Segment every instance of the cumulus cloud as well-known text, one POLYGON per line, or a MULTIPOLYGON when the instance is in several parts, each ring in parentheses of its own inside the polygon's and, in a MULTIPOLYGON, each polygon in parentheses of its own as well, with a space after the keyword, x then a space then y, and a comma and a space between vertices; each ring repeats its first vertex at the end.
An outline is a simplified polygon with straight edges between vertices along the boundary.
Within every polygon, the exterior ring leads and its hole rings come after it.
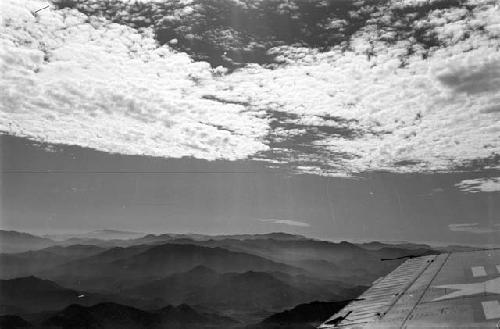
POLYGON ((437 79, 444 85, 459 93, 465 93, 470 95, 474 94, 498 91, 498 86, 500 86, 500 61, 496 60, 492 61, 486 57, 485 62, 461 63, 457 65, 452 65, 448 66, 446 71, 438 74, 437 79))
POLYGON ((498 232, 500 232, 500 225, 498 224, 488 226, 482 225, 478 223, 461 223, 459 224, 449 224, 448 227, 450 231, 457 232, 463 232, 477 234, 488 234, 498 232))
POLYGON ((292 226, 303 227, 310 227, 310 224, 304 222, 293 220, 273 219, 259 219, 259 221, 267 223, 276 224, 280 224, 292 226))
MULTIPOLYGON (((78 1, 80 10, 47 8, 34 16, 29 11, 45 6, 42 2, 26 0, 6 0, 2 7, 3 22, 0 33, 0 58, 2 62, 0 130, 40 141, 80 145, 110 152, 171 157, 190 156, 205 159, 259 159, 278 165, 285 164, 297 172, 333 176, 348 176, 365 171, 382 170, 396 172, 452 171, 500 154, 500 52, 498 42, 500 35, 500 13, 493 0, 468 0, 465 6, 442 0, 424 1, 385 1, 376 6, 349 7, 341 16, 325 16, 316 26, 323 51, 312 47, 313 39, 303 46, 279 46, 268 51, 276 61, 271 67, 253 64, 227 74, 223 68, 213 68, 205 62, 195 62, 185 53, 172 50, 173 41, 162 46, 158 42, 159 34, 175 20, 175 38, 194 28, 183 23, 195 24, 202 4, 187 1, 156 25, 135 3, 101 17, 99 1, 78 1), (359 25, 348 33, 345 26, 355 23, 359 25), (122 10, 133 10, 133 14, 122 14, 122 10), (336 33, 343 36, 330 39, 336 33)), ((231 41, 245 33, 215 29, 216 39, 229 33, 231 41)), ((256 8, 262 4, 242 1, 237 8, 256 8)), ((251 41, 242 37, 237 46, 252 49, 251 41)), ((280 9, 286 11, 306 10, 291 4, 280 9)), ((227 47, 225 40, 218 51, 227 47)), ((163 6, 152 1, 156 9, 163 6)))
POLYGON ((493 177, 489 178, 483 178, 463 180, 455 185, 462 191, 473 193, 484 192, 500 192, 500 177, 493 177))
POLYGON ((245 113, 243 105, 231 103, 224 104, 203 97, 204 86, 213 82, 215 71, 206 63, 192 61, 186 54, 174 52, 167 46, 159 47, 147 29, 141 32, 122 25, 111 23, 101 18, 88 17, 74 10, 48 8, 39 12, 36 17, 29 11, 45 6, 41 1, 15 1, 2 2, 3 22, 0 33, 0 56, 2 71, 0 86, 1 100, 0 129, 5 132, 51 143, 73 144, 111 152, 171 157, 190 156, 207 159, 238 159, 268 148, 261 140, 268 128, 266 120, 253 113, 245 113))
POLYGON ((474 9, 465 13, 463 8, 436 9, 412 23, 416 30, 422 24, 428 24, 425 30, 429 37, 427 49, 410 39, 383 39, 376 25, 366 27, 352 37, 350 52, 335 48, 327 52, 320 52, 306 48, 281 48, 278 52, 286 64, 272 70, 257 66, 246 68, 226 77, 214 93, 228 97, 247 97, 252 99, 252 107, 280 114, 270 139, 281 147, 268 153, 269 157, 278 158, 311 172, 352 174, 365 171, 378 170, 405 172, 451 171, 458 167, 466 167, 478 159, 490 159, 500 152, 500 122, 497 109, 500 103, 500 55, 495 25, 500 23, 500 15, 493 2, 485 1, 474 9), (458 37, 445 28, 451 25, 462 25, 468 36, 458 37), (281 143, 282 139, 290 140, 289 133, 293 128, 293 143, 281 143))

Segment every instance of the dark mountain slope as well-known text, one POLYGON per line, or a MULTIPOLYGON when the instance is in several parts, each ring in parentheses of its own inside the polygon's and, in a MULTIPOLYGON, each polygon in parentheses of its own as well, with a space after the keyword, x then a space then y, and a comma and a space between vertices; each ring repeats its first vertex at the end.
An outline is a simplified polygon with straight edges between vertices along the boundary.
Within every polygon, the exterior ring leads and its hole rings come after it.
POLYGON ((270 274, 267 273, 250 271, 245 273, 230 273, 222 274, 220 278, 212 285, 204 288, 188 297, 186 301, 191 304, 197 302, 202 305, 206 305, 220 309, 249 310, 278 310, 313 299, 311 295, 295 287, 293 287, 277 279, 270 274))
POLYGON ((198 326, 202 326, 208 328, 214 328, 231 327, 238 324, 238 322, 231 318, 213 313, 206 313, 198 311, 185 304, 182 304, 178 306, 168 306, 163 308, 156 312, 159 315, 161 324, 167 324, 168 328, 179 327, 192 328, 198 326))
POLYGON ((0 254, 0 278, 5 279, 34 275, 62 264, 76 259, 90 256, 101 252, 106 249, 90 245, 73 245, 68 247, 58 246, 53 246, 39 250, 23 252, 22 253, 0 254))
POLYGON ((112 303, 103 303, 87 307, 76 305, 71 305, 56 314, 51 316, 42 322, 41 327, 45 328, 76 329, 157 329, 163 328, 176 329, 188 329, 228 328, 233 327, 237 322, 227 317, 220 316, 215 314, 202 313, 195 310, 187 305, 173 306, 169 306, 153 312, 148 312, 131 307, 112 303))
POLYGON ((149 282, 124 290, 123 293, 128 295, 142 297, 151 297, 160 298, 169 303, 177 304, 185 302, 187 296, 194 295, 202 289, 210 285, 212 285, 220 279, 220 274, 204 266, 200 265, 187 272, 174 274, 161 279, 149 282))
POLYGON ((69 304, 78 302, 81 293, 73 290, 64 288, 51 281, 40 279, 32 276, 8 280, 0 280, 0 304, 21 309, 27 312, 40 312, 46 310, 57 310, 69 304))
POLYGON ((0 329, 13 329, 32 328, 32 324, 18 316, 12 315, 3 315, 5 316, 0 316, 0 329))
POLYGON ((63 264, 67 259, 66 257, 48 252, 42 249, 42 250, 22 252, 23 253, 0 254, 0 278, 5 279, 11 279, 13 278, 34 275, 41 271, 49 269, 55 266, 63 264))
POLYGON ((74 244, 76 245, 64 246, 54 246, 43 249, 42 250, 53 254, 68 257, 69 259, 73 259, 87 257, 103 252, 105 248, 94 245, 90 245, 74 244))
POLYGON ((243 273, 218 273, 204 266, 199 266, 187 272, 174 274, 161 279, 139 285, 122 291, 122 294, 134 298, 153 298, 162 299, 166 303, 174 304, 185 303, 192 305, 196 305, 217 310, 221 312, 235 311, 239 313, 246 312, 259 312, 265 316, 271 312, 275 312, 304 302, 316 300, 341 300, 358 297, 367 287, 349 285, 334 281, 321 280, 301 275, 291 275, 280 272, 260 272, 250 271, 243 273))
POLYGON ((79 305, 71 305, 55 315, 42 322, 44 327, 68 329, 76 329, 83 328, 87 329, 94 328, 121 328, 125 329, 146 328, 152 328, 158 324, 157 319, 155 319, 147 312, 131 307, 110 303, 102 303, 90 307, 86 307, 79 305))
POLYGON ((63 264, 43 273, 44 277, 60 282, 66 286, 73 287, 77 284, 85 289, 120 289, 126 286, 136 285, 142 281, 159 279, 171 274, 190 270, 194 267, 201 265, 211 268, 219 272, 245 272, 250 270, 267 272, 276 271, 281 271, 289 273, 301 273, 300 269, 275 262, 258 256, 240 252, 231 251, 221 248, 215 248, 192 245, 165 244, 157 246, 135 246, 127 248, 114 248, 94 256, 63 264))
POLYGON ((204 266, 199 266, 185 273, 174 274, 162 279, 148 283, 123 291, 123 293, 136 297, 150 297, 160 298, 169 303, 182 303, 195 304, 220 310, 243 310, 248 311, 281 309, 315 298, 309 292, 290 285, 278 279, 269 273, 248 271, 244 273, 228 273, 220 274, 204 266))
POLYGON ((111 301, 139 307, 157 307, 161 305, 156 303, 149 298, 144 298, 140 300, 127 298, 117 295, 107 295, 90 293, 78 290, 67 289, 51 281, 31 276, 7 280, 0 280, 0 308, 1 314, 24 314, 58 310, 71 304, 90 305, 111 301))
POLYGON ((322 302, 316 301, 310 303, 298 305, 292 309, 277 313, 268 317, 261 322, 255 325, 248 326, 247 329, 309 329, 314 329, 321 323, 340 310, 349 303, 349 301, 327 302, 322 302))

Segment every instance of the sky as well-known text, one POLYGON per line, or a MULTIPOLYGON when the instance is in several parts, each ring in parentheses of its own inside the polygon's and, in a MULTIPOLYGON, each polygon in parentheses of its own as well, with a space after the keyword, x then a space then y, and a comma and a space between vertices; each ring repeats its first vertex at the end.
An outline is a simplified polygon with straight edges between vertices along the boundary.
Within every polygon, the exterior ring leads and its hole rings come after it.
POLYGON ((81 232, 107 228, 152 233, 162 232, 220 234, 245 233, 261 233, 281 231, 336 241, 345 240, 429 241, 443 243, 496 244, 499 238, 498 215, 500 211, 498 193, 484 192, 473 193, 461 190, 458 182, 485 177, 485 172, 468 173, 418 174, 373 173, 360 175, 357 179, 292 173, 288 170, 268 168, 266 163, 247 160, 239 161, 211 161, 195 159, 171 159, 113 154, 72 146, 40 144, 26 139, 4 135, 1 138, 2 152, 2 228, 43 234, 63 232, 81 232))
POLYGON ((500 185, 500 10, 497 0, 327 1, 310 3, 298 1, 121 1, 105 2, 82 0, 63 1, 7 0, 2 5, 0 37, 0 115, 2 183, 1 228, 44 233, 112 228, 152 232, 241 233, 287 231, 325 239, 405 240, 462 243, 500 243, 499 197, 500 185))

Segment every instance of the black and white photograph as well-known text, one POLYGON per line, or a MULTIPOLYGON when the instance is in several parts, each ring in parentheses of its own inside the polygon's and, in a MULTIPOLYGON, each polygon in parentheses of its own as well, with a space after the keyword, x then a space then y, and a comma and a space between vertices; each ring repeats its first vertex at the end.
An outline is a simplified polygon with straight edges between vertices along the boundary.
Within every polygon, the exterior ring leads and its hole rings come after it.
POLYGON ((500 0, 0 0, 0 329, 363 329, 500 328, 500 0))

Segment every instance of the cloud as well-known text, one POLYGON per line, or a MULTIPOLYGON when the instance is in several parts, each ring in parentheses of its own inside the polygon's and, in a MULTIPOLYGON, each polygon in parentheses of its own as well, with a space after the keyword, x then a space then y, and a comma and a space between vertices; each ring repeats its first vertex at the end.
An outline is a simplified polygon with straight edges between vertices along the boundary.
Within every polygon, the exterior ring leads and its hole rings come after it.
POLYGON ((445 72, 439 73, 436 77, 441 83, 458 93, 465 93, 470 95, 474 94, 491 92, 497 90, 500 83, 500 61, 488 61, 487 58, 485 63, 471 63, 463 64, 457 67, 453 66, 449 66, 445 72))
POLYGON ((167 46, 159 47, 148 30, 139 31, 122 25, 112 23, 100 18, 88 17, 74 10, 56 10, 49 8, 40 11, 35 18, 29 10, 43 7, 44 3, 36 1, 9 1, 2 3, 3 23, 0 32, 0 57, 2 69, 0 84, 0 130, 44 142, 72 144, 110 152, 168 157, 190 156, 210 160, 220 158, 233 160, 243 158, 268 148, 261 140, 268 128, 266 120, 253 113, 245 113, 243 105, 231 103, 223 103, 203 98, 205 85, 213 83, 217 72, 204 62, 194 62, 184 53, 175 52, 167 46))
POLYGON ((489 178, 479 178, 475 179, 463 180, 455 185, 461 190, 467 192, 473 193, 484 192, 500 192, 500 177, 491 177, 489 178))
MULTIPOLYGON (((278 159, 306 173, 348 175, 369 171, 414 172, 450 171, 469 166, 481 159, 490 159, 500 152, 500 121, 496 110, 500 101, 500 54, 496 40, 499 33, 492 27, 500 23, 498 12, 491 1, 479 5, 471 1, 473 9, 465 12, 462 7, 430 10, 427 15, 411 22, 416 31, 424 26, 429 39, 426 48, 411 37, 407 39, 396 37, 389 40, 380 36, 381 19, 394 20, 402 10, 418 12, 415 8, 397 8, 397 2, 392 2, 393 13, 374 20, 374 25, 368 25, 351 38, 351 50, 347 51, 337 48, 322 53, 310 48, 283 47, 276 51, 285 64, 271 69, 255 66, 240 70, 226 77, 214 94, 226 98, 250 98, 255 109, 266 109, 272 121, 273 128, 268 138, 273 147, 271 151, 262 153, 261 158, 278 159), (467 33, 460 37, 456 35, 462 28, 467 33)), ((442 6, 436 1, 436 8, 442 6)))
POLYGON ((292 226, 303 227, 310 227, 310 224, 304 222, 292 220, 274 219, 259 219, 259 221, 274 224, 280 224, 292 226))
MULTIPOLYGON (((281 46, 269 50, 277 62, 270 67, 253 64, 227 74, 223 68, 213 68, 207 63, 194 61, 187 54, 159 44, 150 19, 139 12, 129 13, 122 19, 113 16, 116 23, 94 15, 100 11, 98 1, 84 6, 88 16, 74 9, 47 8, 34 17, 29 10, 44 7, 44 2, 24 0, 6 0, 2 7, 3 24, 0 29, 0 56, 2 71, 0 82, 0 131, 44 142, 71 144, 112 152, 167 157, 188 157, 231 160, 251 158, 289 167, 296 172, 341 177, 368 171, 413 172, 452 171, 500 154, 500 88, 500 52, 498 46, 500 16, 493 0, 468 0, 466 6, 455 6, 453 1, 392 1, 368 8, 366 12, 349 12, 363 23, 348 35, 341 31, 349 22, 343 17, 322 21, 319 25, 326 39, 335 31, 344 35, 324 51, 309 47, 281 46)), ((193 8, 188 0, 172 17, 163 19, 161 24, 187 17, 186 24, 194 24, 193 8)), ((174 26, 182 31, 188 31, 193 26, 174 26)))
POLYGON ((491 233, 500 232, 500 225, 496 224, 489 226, 482 225, 478 223, 462 223, 460 224, 449 224, 448 227, 450 231, 457 232, 463 232, 477 234, 487 234, 491 233))

